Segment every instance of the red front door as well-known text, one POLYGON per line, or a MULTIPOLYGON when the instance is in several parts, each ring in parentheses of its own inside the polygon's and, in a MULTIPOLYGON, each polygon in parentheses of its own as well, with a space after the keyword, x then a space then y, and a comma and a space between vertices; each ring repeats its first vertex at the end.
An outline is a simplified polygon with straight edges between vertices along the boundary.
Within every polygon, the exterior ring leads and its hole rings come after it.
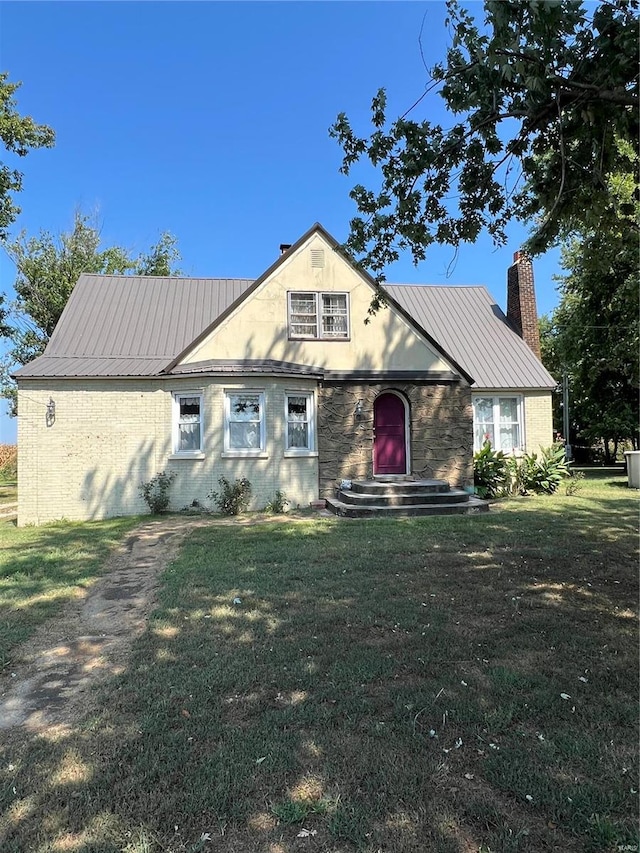
POLYGON ((376 398, 374 405, 374 451, 373 466, 374 474, 406 474, 405 407, 403 402, 396 394, 386 393, 376 398))

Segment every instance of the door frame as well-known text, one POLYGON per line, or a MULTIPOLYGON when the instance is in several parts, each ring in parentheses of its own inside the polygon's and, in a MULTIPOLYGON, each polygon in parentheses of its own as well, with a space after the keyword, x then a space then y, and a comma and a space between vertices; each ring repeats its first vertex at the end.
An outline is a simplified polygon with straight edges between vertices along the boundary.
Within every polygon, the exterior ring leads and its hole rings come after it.
MULTIPOLYGON (((374 416, 373 421, 375 430, 375 405, 377 400, 382 396, 386 394, 392 394, 399 398, 403 404, 404 408, 405 467, 404 473, 396 476, 405 476, 411 473, 411 453, 410 430, 410 410, 409 403, 405 395, 400 392, 393 389, 382 389, 376 396, 373 403, 374 407, 374 416)), ((375 441, 375 434, 372 441, 372 473, 375 463, 374 455, 375 441)), ((373 478, 387 478, 395 475, 373 473, 373 478)))

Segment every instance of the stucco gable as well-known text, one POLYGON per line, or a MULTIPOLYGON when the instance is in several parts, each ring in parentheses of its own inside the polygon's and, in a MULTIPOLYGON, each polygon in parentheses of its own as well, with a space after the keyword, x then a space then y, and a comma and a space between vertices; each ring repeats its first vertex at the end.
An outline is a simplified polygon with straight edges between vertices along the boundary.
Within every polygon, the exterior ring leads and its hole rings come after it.
POLYGON ((222 359, 233 360, 268 359, 284 362, 312 365, 323 370, 344 371, 414 370, 428 372, 461 372, 459 365, 447 358, 435 343, 431 343, 396 305, 391 305, 366 322, 372 295, 372 285, 340 252, 336 242, 319 225, 315 227, 287 251, 226 315, 220 318, 204 336, 179 357, 171 367, 222 359), (323 293, 347 293, 349 308, 349 339, 306 340, 290 339, 288 323, 288 293, 300 291, 323 293))

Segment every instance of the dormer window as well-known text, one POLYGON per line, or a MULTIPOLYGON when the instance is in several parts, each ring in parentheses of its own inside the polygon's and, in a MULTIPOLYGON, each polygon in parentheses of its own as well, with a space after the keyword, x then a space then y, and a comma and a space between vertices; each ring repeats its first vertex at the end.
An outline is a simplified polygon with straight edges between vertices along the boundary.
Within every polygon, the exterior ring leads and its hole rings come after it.
POLYGON ((289 293, 288 309, 289 335, 291 339, 349 339, 348 295, 346 293, 301 291, 289 293))

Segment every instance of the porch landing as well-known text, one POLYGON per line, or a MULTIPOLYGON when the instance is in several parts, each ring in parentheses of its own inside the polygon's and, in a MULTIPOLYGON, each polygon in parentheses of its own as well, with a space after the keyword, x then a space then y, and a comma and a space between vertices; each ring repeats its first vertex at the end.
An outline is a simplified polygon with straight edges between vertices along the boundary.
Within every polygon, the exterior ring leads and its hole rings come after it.
POLYGON ((386 516, 394 517, 432 515, 463 514, 472 514, 489 511, 489 504, 463 490, 452 489, 446 481, 431 479, 413 479, 405 477, 386 477, 373 480, 357 480, 352 482, 351 488, 338 490, 336 498, 326 499, 326 508, 338 516, 356 518, 386 516))

